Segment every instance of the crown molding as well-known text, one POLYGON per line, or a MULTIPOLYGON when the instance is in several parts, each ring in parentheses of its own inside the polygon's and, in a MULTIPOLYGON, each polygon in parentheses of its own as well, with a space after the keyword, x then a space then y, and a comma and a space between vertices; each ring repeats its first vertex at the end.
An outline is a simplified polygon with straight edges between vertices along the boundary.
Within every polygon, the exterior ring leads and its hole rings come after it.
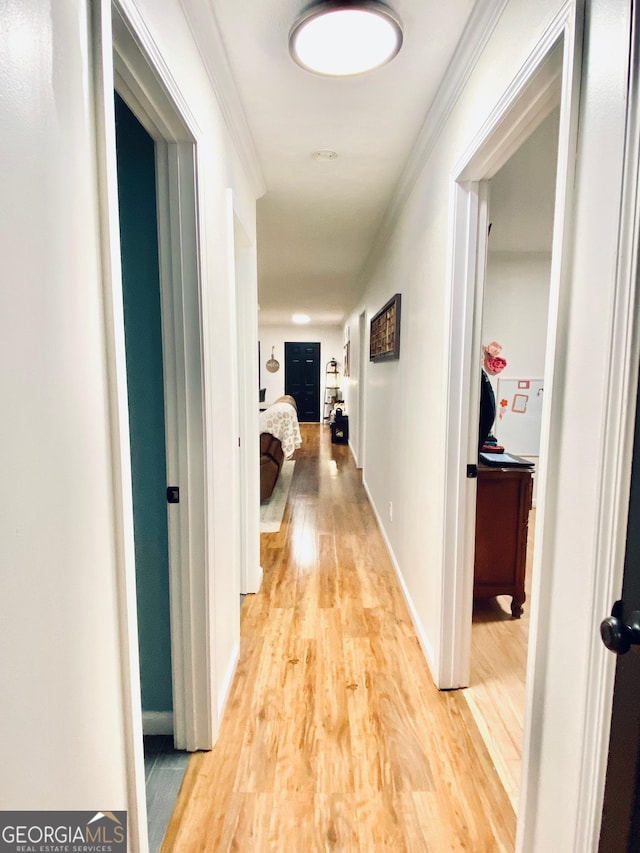
POLYGON ((226 125, 256 197, 259 198, 265 194, 266 186, 252 136, 233 74, 222 35, 210 0, 179 0, 200 56, 214 91, 226 125))
POLYGON ((399 214, 428 159, 444 127, 501 16, 509 0, 477 0, 474 6, 439 87, 429 108, 424 121, 401 174, 372 245, 372 250, 365 261, 360 276, 362 287, 366 285, 367 275, 373 270, 391 235, 399 214))

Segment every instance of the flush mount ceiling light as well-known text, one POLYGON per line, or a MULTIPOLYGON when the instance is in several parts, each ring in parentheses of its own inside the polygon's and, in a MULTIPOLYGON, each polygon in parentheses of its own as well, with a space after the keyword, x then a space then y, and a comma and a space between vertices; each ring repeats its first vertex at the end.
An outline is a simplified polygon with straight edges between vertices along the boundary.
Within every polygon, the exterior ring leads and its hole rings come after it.
POLYGON ((289 37, 289 46, 292 57, 303 68, 320 74, 332 76, 347 76, 363 73, 385 64, 395 57, 401 47, 403 37, 400 21, 388 6, 376 0, 358 0, 354 2, 339 2, 335 0, 320 0, 300 16, 291 29, 289 37))
POLYGON ((310 318, 308 315, 299 313, 300 314, 292 314, 292 321, 297 324, 306 324, 310 322, 310 318))

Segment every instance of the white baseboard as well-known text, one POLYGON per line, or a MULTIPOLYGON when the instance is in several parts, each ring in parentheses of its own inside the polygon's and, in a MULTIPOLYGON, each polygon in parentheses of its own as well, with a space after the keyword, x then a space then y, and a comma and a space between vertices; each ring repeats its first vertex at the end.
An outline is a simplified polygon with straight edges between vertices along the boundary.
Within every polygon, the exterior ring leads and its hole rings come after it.
POLYGON ((414 627, 433 679, 435 684, 435 677, 436 669, 433 649, 425 634, 410 594, 407 587, 389 539, 366 482, 363 477, 363 486, 373 512, 398 581, 414 627))
POLYGON ((174 731, 173 712, 158 712, 142 711, 142 717, 143 735, 173 735, 174 731))

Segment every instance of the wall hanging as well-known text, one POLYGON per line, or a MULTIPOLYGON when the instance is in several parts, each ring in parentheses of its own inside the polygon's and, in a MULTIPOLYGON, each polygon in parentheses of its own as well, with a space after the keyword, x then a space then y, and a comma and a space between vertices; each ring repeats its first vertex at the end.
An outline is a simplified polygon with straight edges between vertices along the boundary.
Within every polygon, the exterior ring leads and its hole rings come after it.
POLYGON ((278 371, 281 364, 275 359, 274 355, 274 351, 275 347, 272 347, 272 351, 270 359, 266 363, 266 368, 270 373, 274 373, 278 371))
POLYGON ((370 360, 375 362, 379 361, 399 359, 400 345, 400 330, 401 294, 395 294, 372 319, 370 325, 370 360))

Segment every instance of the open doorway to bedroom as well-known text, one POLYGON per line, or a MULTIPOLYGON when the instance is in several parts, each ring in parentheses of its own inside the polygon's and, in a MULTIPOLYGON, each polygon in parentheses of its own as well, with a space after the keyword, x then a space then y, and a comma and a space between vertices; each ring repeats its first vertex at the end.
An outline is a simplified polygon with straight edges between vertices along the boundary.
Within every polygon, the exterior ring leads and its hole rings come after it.
MULTIPOLYGON (((541 423, 548 324, 559 120, 559 108, 555 108, 489 181, 487 254, 482 311, 481 338, 483 347, 497 352, 507 365, 489 363, 485 371, 496 404, 488 450, 504 451, 531 464, 531 469, 504 471, 479 465, 477 490, 476 555, 469 686, 464 692, 515 811, 518 807, 525 705, 525 684, 531 598, 536 504, 536 474, 540 466, 541 423), (493 595, 499 588, 488 584, 512 583, 515 570, 521 572, 524 589, 523 601, 508 594, 493 595)), ((488 454, 498 460, 501 453, 488 454)))
POLYGON ((175 552, 175 522, 170 531, 171 506, 167 506, 168 484, 165 377, 166 343, 163 328, 155 142, 119 94, 115 93, 115 119, 122 286, 134 539, 137 623, 148 827, 150 851, 159 850, 187 768, 189 753, 175 749, 174 712, 174 686, 177 682, 173 668, 175 628, 172 624, 170 593, 170 545, 175 552))
MULTIPOLYGON (((212 701, 207 581, 203 371, 198 240, 196 137, 194 120, 167 70, 157 59, 147 34, 116 2, 97 5, 92 21, 95 52, 95 98, 99 131, 97 135, 104 272, 105 341, 112 419, 112 448, 114 456, 114 521, 116 536, 119 600, 118 605, 123 685, 123 722, 128 783, 127 809, 131 834, 147 849, 147 803, 143 735, 162 736, 168 746, 184 752, 211 748, 218 709, 212 701), (151 540, 162 540, 163 560, 150 556, 150 578, 159 579, 158 567, 162 561, 163 588, 162 694, 159 699, 154 692, 156 654, 146 633, 144 655, 139 653, 137 604, 149 591, 137 589, 140 504, 132 478, 133 452, 145 453, 146 435, 132 448, 130 423, 145 407, 145 382, 138 382, 136 406, 131 407, 128 392, 129 369, 145 378, 146 366, 137 355, 137 343, 124 329, 132 316, 130 298, 136 301, 148 266, 154 266, 154 275, 143 285, 153 303, 154 409, 160 414, 153 426, 153 445, 166 460, 155 457, 151 465, 158 479, 143 482, 138 495, 144 502, 148 486, 153 492, 153 521, 163 522, 164 532, 152 533, 151 540), (138 193, 145 195, 145 257, 138 249, 138 193), (141 709, 141 672, 148 689, 142 691, 151 702, 141 709), (145 188, 137 188, 141 155, 145 188)), ((146 307, 139 304, 139 334, 151 336, 146 307)), ((156 764, 158 751, 148 758, 156 764)))
MULTIPOLYGON (((552 210, 552 240, 544 365, 544 393, 541 417, 540 464, 536 469, 537 499, 531 596, 528 603, 534 645, 528 650, 526 676, 531 689, 524 690, 524 733, 520 771, 516 770, 518 832, 536 811, 534 786, 528 784, 535 774, 538 757, 530 745, 538 733, 539 720, 531 703, 536 681, 545 677, 546 665, 537 642, 537 628, 548 620, 550 611, 549 591, 555 569, 544 560, 548 549, 546 532, 553 532, 553 517, 545 497, 549 452, 557 427, 557 408, 562 391, 560 383, 558 329, 568 281, 568 235, 571 225, 580 77, 577 71, 579 24, 574 8, 567 4, 545 32, 461 158, 452 177, 450 332, 446 422, 443 586, 441 646, 438 661, 438 687, 443 688, 469 688, 472 662, 473 607, 476 579, 476 518, 479 465, 479 418, 484 347, 495 341, 504 347, 505 336, 483 340, 483 308, 491 237, 489 237, 491 182, 555 109, 559 109, 557 140, 557 163, 552 210)), ((516 543, 524 563, 528 522, 527 490, 520 490, 516 543)), ((525 597, 518 588, 502 589, 496 585, 491 594, 509 593, 517 618, 525 597)), ((484 678, 500 692, 500 680, 492 673, 484 678)), ((491 750, 491 733, 481 723, 480 728, 491 750)), ((503 620, 507 625, 520 621, 508 612, 503 620)), ((489 506, 495 519, 502 512, 489 506)), ((515 375, 511 379, 540 379, 515 375)), ((498 353, 509 359, 506 347, 498 353)), ((512 503, 505 503, 513 518, 512 503)), ((519 326, 530 322, 525 316, 519 326)), ((499 704, 509 701, 502 695, 499 704)))

